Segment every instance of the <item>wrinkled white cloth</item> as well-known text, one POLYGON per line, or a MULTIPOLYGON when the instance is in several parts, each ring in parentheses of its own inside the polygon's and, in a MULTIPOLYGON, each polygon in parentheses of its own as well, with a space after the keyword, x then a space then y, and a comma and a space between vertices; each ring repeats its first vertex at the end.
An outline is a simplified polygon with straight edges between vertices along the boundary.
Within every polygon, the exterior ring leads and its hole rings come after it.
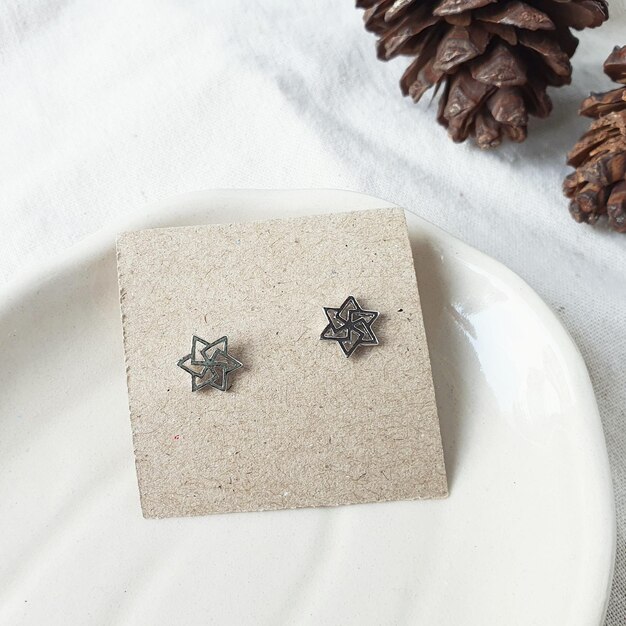
POLYGON ((618 551, 614 587, 606 624, 626 625, 626 236, 574 223, 561 194, 565 154, 589 122, 575 115, 580 101, 590 91, 611 87, 600 66, 614 44, 626 44, 625 0, 611 4, 613 19, 601 29, 580 33, 581 44, 574 60, 574 85, 551 92, 555 106, 550 120, 532 121, 529 140, 490 152, 452 143, 435 121, 435 106, 402 99, 397 82, 407 60, 384 63, 376 61, 373 36, 362 29, 361 15, 350 0, 303 2, 236 0, 5 0, 0 7, 0 287, 26 265, 41 264, 90 233, 160 197, 202 188, 347 188, 388 199, 411 210, 499 260, 521 275, 558 313, 580 347, 590 370, 604 424, 614 479, 618 516, 618 551))

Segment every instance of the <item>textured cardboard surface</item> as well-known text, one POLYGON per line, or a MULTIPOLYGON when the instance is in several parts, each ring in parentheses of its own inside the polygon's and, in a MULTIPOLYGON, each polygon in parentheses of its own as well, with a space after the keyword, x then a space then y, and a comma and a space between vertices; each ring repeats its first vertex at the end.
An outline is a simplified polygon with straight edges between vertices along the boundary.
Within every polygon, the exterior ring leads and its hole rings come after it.
POLYGON ((402 210, 379 210, 250 223, 145 230, 123 234, 118 241, 118 264, 130 410, 142 509, 145 517, 164 517, 447 496, 447 485, 430 367, 411 251, 402 210), (189 375, 176 366, 179 358, 189 353, 193 334, 211 341, 228 334, 230 352, 245 365, 233 375, 231 391, 221 392, 210 388, 192 393, 189 375), (347 360, 336 343, 318 339, 327 322, 322 306, 339 306, 348 295, 354 295, 363 307, 381 312, 374 326, 381 345, 361 348, 347 360))

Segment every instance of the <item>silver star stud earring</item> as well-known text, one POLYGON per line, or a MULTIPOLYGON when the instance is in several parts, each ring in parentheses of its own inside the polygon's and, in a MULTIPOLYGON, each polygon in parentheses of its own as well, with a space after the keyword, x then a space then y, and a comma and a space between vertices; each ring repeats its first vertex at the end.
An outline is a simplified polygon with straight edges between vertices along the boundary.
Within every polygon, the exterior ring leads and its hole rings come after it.
POLYGON ((225 392, 230 386, 229 375, 237 369, 242 368, 243 364, 228 353, 228 338, 224 336, 212 343, 193 335, 191 353, 183 357, 178 361, 177 365, 192 376, 192 392, 196 391, 209 386, 225 392))
POLYGON ((329 323, 321 334, 320 339, 325 340, 333 340, 338 342, 345 356, 349 357, 359 346, 378 345, 378 340, 371 327, 379 315, 377 311, 369 311, 362 309, 354 297, 350 295, 339 308, 323 307, 329 323))

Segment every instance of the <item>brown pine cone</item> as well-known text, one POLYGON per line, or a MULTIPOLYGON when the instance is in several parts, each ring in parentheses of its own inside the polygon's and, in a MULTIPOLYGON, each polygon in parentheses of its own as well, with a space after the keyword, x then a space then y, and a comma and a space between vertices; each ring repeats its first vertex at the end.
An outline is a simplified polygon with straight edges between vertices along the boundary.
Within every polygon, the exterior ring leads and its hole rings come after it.
MULTIPOLYGON (((607 215, 609 226, 619 232, 626 233, 626 86, 602 93, 593 93, 581 103, 580 114, 596 119, 568 155, 568 164, 577 169, 564 180, 564 194, 571 199, 570 212, 576 221, 594 224, 600 216, 607 215)), ((604 72, 617 83, 626 85, 626 46, 615 48, 604 63, 604 72)))
POLYGON ((452 139, 458 143, 473 135, 481 148, 498 146, 504 134, 516 142, 526 139, 528 115, 546 117, 551 111, 551 102, 546 92, 547 86, 562 86, 571 81, 570 59, 579 43, 569 30, 600 26, 609 16, 606 0, 452 0, 356 0, 356 6, 365 9, 364 18, 366 28, 378 35, 377 50, 379 59, 388 60, 399 55, 414 57, 399 83, 403 92, 417 102, 429 88, 442 89, 437 120, 447 128, 452 139))

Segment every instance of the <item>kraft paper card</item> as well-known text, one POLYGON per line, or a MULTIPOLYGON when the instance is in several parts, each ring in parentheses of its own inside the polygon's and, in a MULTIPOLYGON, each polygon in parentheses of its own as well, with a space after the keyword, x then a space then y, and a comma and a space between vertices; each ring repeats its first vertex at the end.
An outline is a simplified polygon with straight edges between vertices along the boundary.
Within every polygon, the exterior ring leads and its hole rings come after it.
MULTIPOLYGON (((357 212, 261 222, 147 230, 123 234, 118 241, 118 267, 130 411, 142 510, 146 518, 445 497, 448 491, 430 365, 411 250, 403 210, 357 212), (338 307, 352 295, 364 310, 381 312, 370 326, 380 344, 361 346, 347 359, 338 341, 319 339, 329 322, 324 307, 338 307), (213 376, 193 376, 177 364, 191 352, 193 335, 211 343, 227 335, 227 352, 244 365, 228 373, 231 388, 225 392, 208 385, 192 393, 192 381, 205 382, 213 376)), ((198 343, 185 364, 200 373, 204 344, 198 343)))

